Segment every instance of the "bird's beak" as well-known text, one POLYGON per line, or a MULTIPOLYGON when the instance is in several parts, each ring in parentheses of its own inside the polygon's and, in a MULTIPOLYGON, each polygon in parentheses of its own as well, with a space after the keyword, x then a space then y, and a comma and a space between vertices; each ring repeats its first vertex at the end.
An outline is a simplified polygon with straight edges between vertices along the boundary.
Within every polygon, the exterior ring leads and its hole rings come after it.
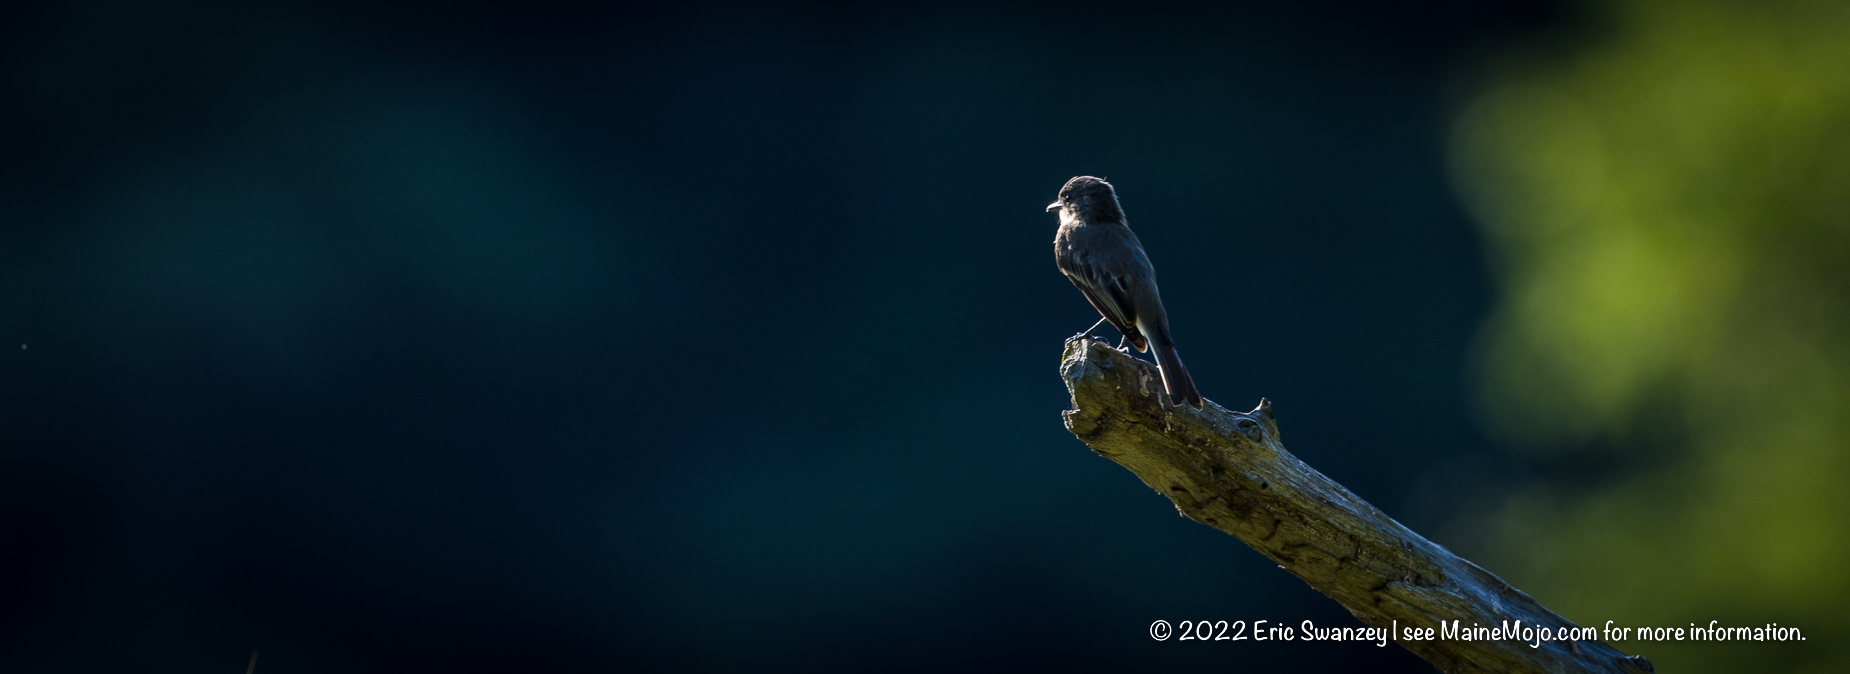
POLYGON ((1062 207, 1063 203, 1060 201, 1055 201, 1047 206, 1045 210, 1049 212, 1053 211, 1062 207))

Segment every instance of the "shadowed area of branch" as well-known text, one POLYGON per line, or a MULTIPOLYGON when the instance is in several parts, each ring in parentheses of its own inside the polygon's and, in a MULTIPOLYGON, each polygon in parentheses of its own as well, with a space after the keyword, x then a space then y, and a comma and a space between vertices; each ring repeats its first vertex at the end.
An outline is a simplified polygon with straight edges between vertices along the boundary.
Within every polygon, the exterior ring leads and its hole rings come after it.
POLYGON ((1094 339, 1067 341, 1061 372, 1071 395, 1073 409, 1064 413, 1066 428, 1095 451, 1129 469, 1147 485, 1170 498, 1183 516, 1233 535, 1340 604, 1368 626, 1403 630, 1433 628, 1432 640, 1397 639, 1402 646, 1446 672, 1567 672, 1626 673, 1653 671, 1643 657, 1628 657, 1598 639, 1541 641, 1440 639, 1441 624, 1490 628, 1520 625, 1557 632, 1575 625, 1483 569, 1416 534, 1284 450, 1269 401, 1249 413, 1232 412, 1210 401, 1202 411, 1169 404, 1157 368, 1094 339))

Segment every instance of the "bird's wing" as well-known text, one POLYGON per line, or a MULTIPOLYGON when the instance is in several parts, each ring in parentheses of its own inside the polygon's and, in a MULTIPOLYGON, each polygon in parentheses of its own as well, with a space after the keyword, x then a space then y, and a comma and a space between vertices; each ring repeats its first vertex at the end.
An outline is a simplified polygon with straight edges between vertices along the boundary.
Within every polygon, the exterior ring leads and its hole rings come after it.
POLYGON ((1110 269, 1081 254, 1077 253, 1059 258, 1061 270, 1097 310, 1137 348, 1143 350, 1144 339, 1138 329, 1130 292, 1130 279, 1122 271, 1110 269))

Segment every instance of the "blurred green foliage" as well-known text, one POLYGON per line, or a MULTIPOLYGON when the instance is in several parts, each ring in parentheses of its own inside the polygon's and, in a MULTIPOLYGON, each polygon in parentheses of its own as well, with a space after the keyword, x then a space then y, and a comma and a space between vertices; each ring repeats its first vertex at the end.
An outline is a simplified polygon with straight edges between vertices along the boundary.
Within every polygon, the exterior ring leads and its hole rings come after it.
POLYGON ((1530 465, 1558 469, 1511 496, 1489 519, 1486 565, 1581 624, 1682 627, 1692 623, 1796 626, 1808 637, 1804 643, 1614 642, 1623 651, 1646 654, 1665 672, 1850 671, 1850 651, 1837 646, 1850 630, 1850 486, 1850 99, 1850 3, 1635 0, 1609 7, 1600 31, 1572 47, 1533 52, 1465 113, 1455 134, 1454 160, 1461 191, 1483 227, 1501 285, 1498 306, 1480 344, 1485 408, 1494 431, 1530 465))

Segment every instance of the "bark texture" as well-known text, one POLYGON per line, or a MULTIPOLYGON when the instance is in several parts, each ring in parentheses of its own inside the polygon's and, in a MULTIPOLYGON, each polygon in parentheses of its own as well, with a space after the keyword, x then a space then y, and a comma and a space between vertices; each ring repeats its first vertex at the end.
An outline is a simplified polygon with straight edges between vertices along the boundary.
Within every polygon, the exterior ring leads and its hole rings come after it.
MULTIPOLYGON (((1150 487, 1170 498, 1182 515, 1236 537, 1342 605, 1365 624, 1376 627, 1441 628, 1441 622, 1490 628, 1516 623, 1555 631, 1573 624, 1485 570, 1418 535, 1287 452, 1267 400, 1250 412, 1233 412, 1210 401, 1202 410, 1170 405, 1155 367, 1095 339, 1067 341, 1061 372, 1072 398, 1073 409, 1064 413, 1066 428, 1095 452, 1124 466, 1150 487)), ((1400 640, 1396 642, 1446 672, 1566 672, 1629 673, 1654 671, 1642 657, 1629 657, 1599 640, 1545 641, 1539 647, 1513 640, 1400 640)))

